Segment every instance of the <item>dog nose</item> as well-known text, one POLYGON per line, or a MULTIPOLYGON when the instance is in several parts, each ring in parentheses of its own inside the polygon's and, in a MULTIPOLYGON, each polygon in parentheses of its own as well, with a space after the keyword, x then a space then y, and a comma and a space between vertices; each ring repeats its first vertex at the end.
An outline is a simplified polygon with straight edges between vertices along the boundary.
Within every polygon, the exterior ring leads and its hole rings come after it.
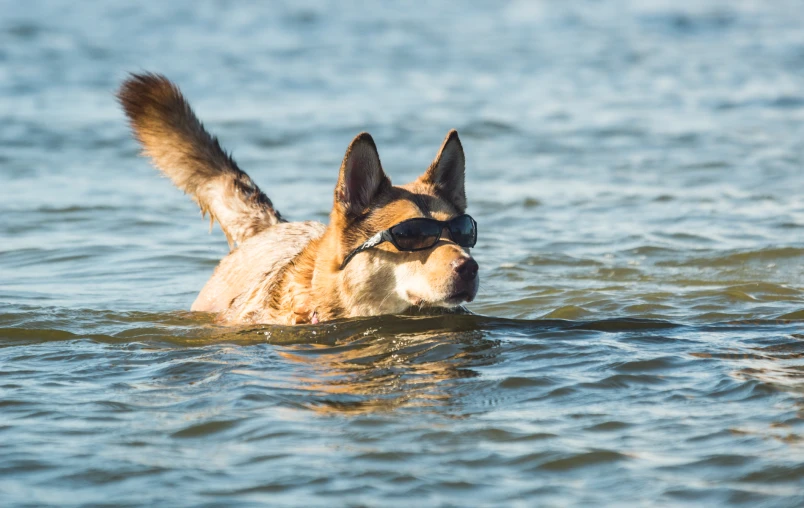
POLYGON ((479 267, 476 261, 471 256, 453 261, 452 265, 454 269, 464 281, 471 281, 476 278, 479 267))

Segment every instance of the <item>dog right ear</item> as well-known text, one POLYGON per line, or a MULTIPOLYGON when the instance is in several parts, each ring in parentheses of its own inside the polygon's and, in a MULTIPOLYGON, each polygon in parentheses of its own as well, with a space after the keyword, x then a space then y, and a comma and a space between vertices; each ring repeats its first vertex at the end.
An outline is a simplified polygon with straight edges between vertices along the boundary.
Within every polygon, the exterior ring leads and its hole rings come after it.
POLYGON ((465 190, 465 155, 457 131, 453 129, 447 134, 435 159, 426 172, 419 178, 420 182, 433 185, 437 193, 451 202, 459 213, 464 213, 467 205, 465 190))
POLYGON ((390 179, 383 171, 375 144, 371 136, 364 132, 354 137, 347 150, 340 169, 340 173, 335 192, 335 205, 346 215, 350 217, 356 217, 362 214, 379 194, 391 187, 390 179))

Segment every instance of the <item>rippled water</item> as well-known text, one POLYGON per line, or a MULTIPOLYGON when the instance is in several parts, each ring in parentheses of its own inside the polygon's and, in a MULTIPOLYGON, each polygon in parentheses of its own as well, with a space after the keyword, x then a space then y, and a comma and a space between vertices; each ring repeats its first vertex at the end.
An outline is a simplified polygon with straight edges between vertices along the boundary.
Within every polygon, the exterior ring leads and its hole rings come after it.
POLYGON ((804 12, 796 2, 577 2, 442 3, 409 7, 191 2, 121 4, 0 1, 0 416, 0 494, 4 504, 317 505, 702 505, 797 506, 804 503, 804 34, 804 12), (228 246, 217 228, 210 236, 194 205, 139 158, 112 93, 128 71, 162 71, 180 84, 200 116, 289 219, 326 218, 341 157, 351 138, 362 129, 373 133, 386 169, 397 183, 412 179, 428 165, 448 128, 458 128, 467 154, 469 211, 480 223, 481 292, 470 308, 479 316, 384 317, 304 327, 220 328, 209 317, 185 312, 228 246))

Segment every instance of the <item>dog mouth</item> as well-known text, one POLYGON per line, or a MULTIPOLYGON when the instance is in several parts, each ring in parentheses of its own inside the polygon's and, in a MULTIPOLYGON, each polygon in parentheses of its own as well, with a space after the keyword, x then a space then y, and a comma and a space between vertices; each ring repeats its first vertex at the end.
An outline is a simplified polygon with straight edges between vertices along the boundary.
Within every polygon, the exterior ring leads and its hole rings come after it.
POLYGON ((453 305, 457 305, 464 302, 468 303, 472 301, 475 295, 471 292, 467 290, 461 290, 450 295, 445 301, 447 303, 453 305))
POLYGON ((477 293, 478 287, 476 279, 474 283, 466 284, 455 284, 447 294, 438 295, 435 299, 433 296, 425 297, 410 290, 405 291, 406 299, 410 304, 421 308, 428 307, 442 307, 451 308, 459 306, 463 304, 472 302, 475 298, 477 293))

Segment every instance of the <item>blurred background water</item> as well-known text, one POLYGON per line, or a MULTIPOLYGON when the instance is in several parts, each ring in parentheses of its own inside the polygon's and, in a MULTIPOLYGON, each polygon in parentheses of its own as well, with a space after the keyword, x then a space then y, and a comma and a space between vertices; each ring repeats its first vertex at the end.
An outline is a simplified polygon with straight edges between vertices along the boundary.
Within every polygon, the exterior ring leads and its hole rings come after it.
POLYGON ((702 1, 337 3, 188 1, 125 3, 0 0, 0 428, 0 496, 6 505, 412 505, 702 505, 799 506, 804 503, 804 12, 799 2, 702 1), (217 227, 210 235, 195 206, 142 160, 112 95, 129 71, 161 71, 180 85, 201 118, 289 219, 326 219, 341 158, 350 139, 364 129, 375 137, 386 171, 400 184, 423 172, 449 128, 458 128, 466 152, 469 211, 481 225, 475 255, 481 267, 481 291, 470 309, 484 317, 377 318, 299 328, 224 329, 186 310, 228 247, 217 227))

